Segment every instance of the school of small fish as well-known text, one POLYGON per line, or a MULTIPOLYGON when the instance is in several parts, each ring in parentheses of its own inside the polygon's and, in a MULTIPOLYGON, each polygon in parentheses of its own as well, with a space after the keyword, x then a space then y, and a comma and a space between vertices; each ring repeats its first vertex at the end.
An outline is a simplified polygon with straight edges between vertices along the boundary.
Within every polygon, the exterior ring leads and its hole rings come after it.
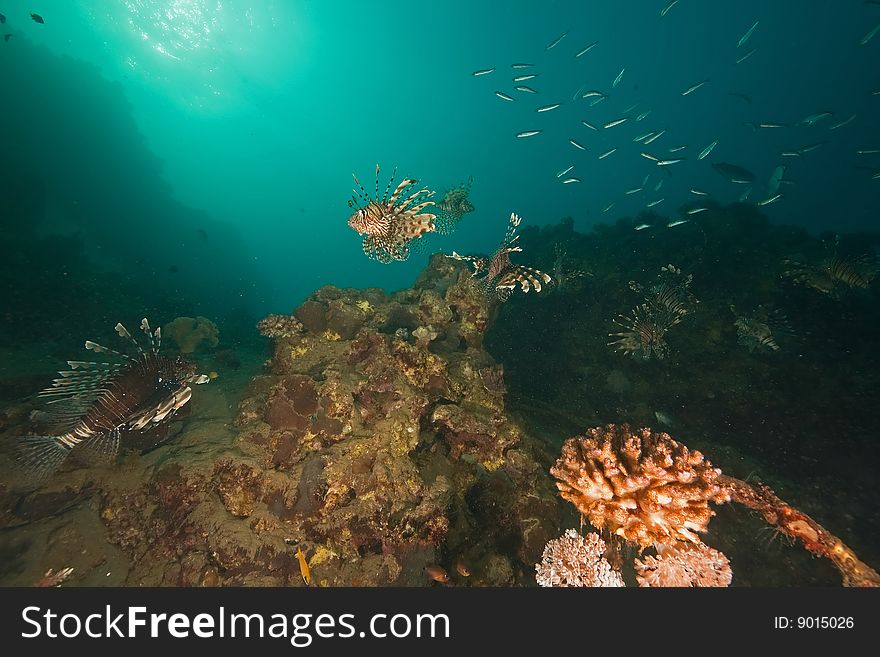
MULTIPOLYGON (((582 155, 555 177, 562 186, 588 181, 576 188, 590 189, 590 167, 614 154, 615 168, 632 161, 656 167, 640 185, 622 183, 617 198, 602 198, 596 193, 590 195, 605 214, 622 198, 637 199, 643 208, 651 208, 668 199, 639 194, 653 187, 657 192, 665 178, 681 186, 681 198, 710 195, 683 178, 695 175, 696 167, 712 166, 728 183, 749 185, 744 192, 730 188, 731 198, 764 207, 784 201, 787 190, 780 189, 779 165, 764 185, 757 175, 741 165, 711 160, 710 155, 721 152, 721 157, 742 158, 741 145, 726 135, 728 125, 707 129, 698 143, 664 146, 674 132, 672 126, 655 125, 653 131, 633 129, 652 114, 654 101, 668 112, 670 103, 692 103, 671 110, 684 114, 707 99, 723 95, 743 101, 730 107, 751 113, 753 118, 740 124, 756 134, 767 133, 792 134, 792 139, 798 139, 801 131, 835 133, 859 121, 859 113, 839 111, 831 105, 783 122, 761 113, 760 105, 749 92, 725 89, 695 57, 691 80, 679 79, 681 85, 662 98, 645 98, 639 91, 637 65, 618 58, 616 66, 607 64, 618 56, 609 40, 599 40, 589 27, 578 29, 574 25, 534 44, 526 53, 531 63, 501 63, 472 72, 475 77, 491 76, 497 86, 511 84, 512 93, 494 88, 495 95, 504 101, 524 100, 523 92, 537 97, 548 94, 551 104, 536 103, 529 109, 549 118, 515 134, 518 139, 543 135, 542 139, 523 147, 547 152, 548 144, 562 156, 564 140, 582 155), (558 67, 582 66, 585 72, 570 100, 562 88, 545 89, 541 81, 558 80, 558 67), (651 150, 634 150, 628 142, 648 146, 658 142, 651 150), (592 163, 583 160, 583 155, 594 152, 592 163), (577 168, 577 177, 564 175, 577 168), (529 79, 531 86, 516 85, 529 79), (504 75, 508 66, 514 75, 504 75), (601 66, 595 64, 604 55, 601 66)), ((728 52, 731 66, 774 69, 770 52, 776 36, 772 20, 746 15, 730 23, 736 31, 727 45, 718 44, 728 52)), ((677 0, 670 0, 654 11, 659 12, 658 29, 666 29, 689 9, 677 0)), ((831 142, 828 138, 776 151, 780 163, 804 156, 831 142)), ((866 23, 862 38, 853 43, 854 55, 871 45, 880 28, 866 23)), ((670 222, 670 227, 690 221, 689 216, 709 209, 709 205, 683 210, 685 217, 670 222)), ((880 149, 868 143, 853 154, 866 159, 880 154, 880 149)), ((872 166, 856 165, 871 172, 868 180, 880 180, 880 162, 872 166)), ((649 70, 662 68, 660 52, 649 70)), ((868 95, 880 96, 880 90, 865 90, 868 95)), ((795 181, 782 177, 781 184, 793 185, 795 181)), ((600 189, 602 195, 610 193, 607 186, 600 189)), ((635 230, 645 230, 644 226, 634 225, 635 230)))

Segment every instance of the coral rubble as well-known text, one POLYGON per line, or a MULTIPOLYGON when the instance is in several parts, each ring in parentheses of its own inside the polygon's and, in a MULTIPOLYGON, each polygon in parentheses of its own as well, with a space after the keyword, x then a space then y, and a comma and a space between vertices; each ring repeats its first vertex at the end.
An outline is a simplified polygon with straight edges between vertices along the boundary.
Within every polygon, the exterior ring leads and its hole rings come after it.
POLYGON ((536 565, 536 578, 538 585, 546 587, 624 587, 624 582, 622 577, 603 556, 606 549, 605 543, 596 533, 589 533, 586 537, 582 536, 574 529, 568 529, 563 536, 548 542, 543 553, 541 562, 536 565))

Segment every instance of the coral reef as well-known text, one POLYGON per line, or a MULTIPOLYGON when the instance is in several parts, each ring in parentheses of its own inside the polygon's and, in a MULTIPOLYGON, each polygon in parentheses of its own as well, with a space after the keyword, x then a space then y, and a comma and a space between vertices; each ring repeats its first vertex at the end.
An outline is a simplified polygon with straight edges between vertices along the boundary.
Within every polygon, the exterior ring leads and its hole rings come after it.
POLYGON ((656 543, 666 544, 681 541, 700 542, 696 532, 704 532, 713 513, 708 502, 727 502, 730 496, 715 482, 721 471, 712 467, 699 451, 691 451, 664 433, 655 433, 647 429, 632 432, 628 425, 589 429, 586 436, 571 438, 563 445, 561 456, 551 470, 562 497, 572 503, 595 527, 622 537, 643 547, 656 543))
POLYGON ((606 546, 604 541, 596 533, 589 533, 586 537, 582 536, 574 529, 568 529, 562 537, 550 541, 546 546, 540 563, 536 564, 536 578, 538 585, 546 587, 624 587, 624 582, 621 576, 604 557, 606 546))
POLYGON ((190 354, 200 349, 205 345, 209 348, 215 347, 219 342, 219 331, 216 325, 210 320, 202 316, 190 317, 181 316, 176 318, 162 327, 162 335, 166 338, 170 338, 177 346, 181 353, 190 354))
POLYGON ((720 552, 701 543, 679 543, 674 545, 656 545, 657 556, 649 555, 642 560, 636 558, 635 563, 638 584, 642 587, 728 587, 732 579, 732 573, 728 559, 720 552))
MULTIPOLYGON (((130 560, 124 582, 130 585, 304 585, 304 571, 314 585, 430 585, 429 572, 447 572, 449 585, 480 586, 526 584, 546 542, 557 534, 562 508, 545 473, 549 463, 540 447, 504 411, 505 386, 502 369, 482 347, 482 337, 495 314, 483 292, 463 265, 436 255, 415 286, 390 295, 380 290, 344 290, 327 286, 316 291, 290 316, 272 316, 261 322, 261 331, 274 335, 264 373, 253 379, 239 406, 234 433, 213 423, 183 431, 185 446, 170 445, 128 462, 125 474, 102 473, 94 484, 78 469, 62 472, 56 486, 71 485, 63 499, 93 499, 110 544, 117 546, 130 560)), ((21 522, 27 506, 12 500, 8 523, 21 522)), ((45 498, 50 507, 63 501, 45 498)))

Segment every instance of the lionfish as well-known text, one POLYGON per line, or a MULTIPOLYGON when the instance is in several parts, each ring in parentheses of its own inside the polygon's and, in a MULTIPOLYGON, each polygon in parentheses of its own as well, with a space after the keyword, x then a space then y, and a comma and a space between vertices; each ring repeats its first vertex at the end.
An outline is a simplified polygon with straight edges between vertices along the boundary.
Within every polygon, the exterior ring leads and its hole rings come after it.
POLYGON ((782 338, 791 336, 792 332, 785 315, 781 310, 761 305, 749 316, 742 316, 737 313, 735 306, 731 305, 730 309, 735 317, 734 325, 738 335, 738 342, 753 352, 759 349, 763 349, 776 352, 780 349, 779 342, 782 338))
POLYGON ((436 232, 443 235, 448 235, 453 233, 464 215, 474 211, 474 206, 467 197, 474 182, 474 177, 470 177, 467 182, 446 191, 441 199, 436 205, 437 217, 435 222, 436 226, 436 232))
POLYGON ((409 246, 411 242, 436 229, 434 221, 437 215, 421 211, 435 203, 428 199, 435 193, 425 188, 418 190, 403 198, 403 193, 419 181, 405 177, 388 197, 396 172, 395 168, 382 197, 378 201, 380 165, 376 164, 375 196, 371 198, 354 174, 353 178, 360 191, 354 190, 348 206, 357 209, 348 220, 348 225, 363 236, 363 252, 370 258, 385 264, 395 261, 403 261, 409 257, 409 246))
POLYGON ((631 310, 629 315, 621 315, 612 321, 625 330, 608 335, 619 338, 607 344, 626 355, 647 360, 653 358, 661 360, 668 356, 669 350, 665 337, 669 330, 680 322, 697 302, 689 289, 693 275, 683 277, 680 269, 671 264, 662 267, 654 283, 644 286, 631 281, 629 285, 631 289, 644 294, 645 301, 631 310))
POLYGON ((554 244, 554 252, 555 256, 552 268, 552 283, 556 292, 569 291, 575 291, 579 286, 585 276, 593 276, 590 272, 573 268, 576 263, 576 261, 568 256, 564 246, 560 243, 554 244))
POLYGON ((120 322, 116 324, 115 331, 137 349, 136 355, 128 355, 89 340, 85 341, 85 348, 96 353, 110 354, 117 362, 68 361, 71 370, 59 372, 60 376, 37 396, 48 400, 49 409, 44 416, 53 428, 53 435, 27 436, 20 439, 17 460, 31 476, 39 480, 49 477, 65 460, 73 450, 85 450, 102 459, 113 459, 118 452, 121 439, 129 432, 143 432, 167 422, 190 400, 192 393, 191 384, 202 384, 209 380, 208 376, 196 374, 196 365, 181 357, 174 358, 158 354, 161 344, 161 328, 152 329, 145 317, 139 325, 150 341, 146 351, 120 322))
POLYGON ((782 275, 798 284, 809 287, 834 298, 838 297, 841 289, 868 288, 877 273, 877 262, 870 254, 858 256, 847 256, 839 254, 839 240, 835 239, 833 243, 826 243, 826 256, 819 264, 809 265, 787 258, 783 263, 786 267, 782 275))
POLYGON ((522 219, 514 213, 511 213, 509 224, 504 238, 493 256, 489 257, 471 256, 461 256, 455 252, 445 257, 470 262, 474 269, 473 275, 488 295, 495 294, 502 302, 507 300, 518 284, 526 294, 532 287, 539 293, 543 285, 552 281, 549 275, 536 269, 515 264, 510 261, 510 253, 523 251, 521 247, 516 244, 519 236, 515 233, 522 219))

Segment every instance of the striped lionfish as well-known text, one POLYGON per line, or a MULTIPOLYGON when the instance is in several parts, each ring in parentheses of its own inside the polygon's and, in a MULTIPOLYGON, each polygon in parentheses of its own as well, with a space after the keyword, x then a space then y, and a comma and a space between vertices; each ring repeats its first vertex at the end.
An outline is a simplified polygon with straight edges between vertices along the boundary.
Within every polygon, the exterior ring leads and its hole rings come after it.
POLYGON ((731 304, 730 308, 735 317, 734 325, 738 335, 738 342, 746 347, 752 352, 759 350, 780 351, 779 341, 784 338, 790 337, 792 333, 786 317, 781 310, 762 305, 758 307, 751 315, 745 316, 738 314, 735 307, 731 304))
POLYGON ((644 302, 632 309, 628 315, 621 315, 612 321, 625 330, 608 335, 618 339, 607 344, 627 355, 645 360, 653 358, 661 360, 668 356, 669 350, 665 337, 669 330, 680 322, 697 302, 689 289, 693 275, 682 276, 680 269, 671 264, 662 267, 654 283, 646 286, 630 281, 630 289, 644 294, 644 302))
POLYGON ((406 260, 409 256, 409 246, 411 242, 436 229, 434 222, 437 215, 421 211, 435 203, 428 199, 435 193, 424 188, 416 191, 404 198, 400 198, 406 190, 417 183, 415 179, 404 178, 394 190, 390 197, 388 195, 396 173, 396 167, 382 197, 378 200, 380 167, 376 164, 375 198, 371 198, 354 174, 354 180, 360 191, 354 190, 348 206, 357 209, 348 220, 348 225, 363 236, 363 252, 369 257, 383 263, 406 260))
POLYGON ((877 263, 871 255, 851 256, 839 254, 839 240, 835 239, 833 243, 826 243, 826 257, 816 265, 810 265, 787 258, 783 263, 786 268, 782 275, 798 284, 806 286, 835 298, 839 296, 841 289, 868 288, 877 273, 877 263))
POLYGON ((470 262, 474 269, 472 276, 479 279, 479 283, 487 294, 495 294, 502 302, 507 300, 518 284, 526 294, 533 287, 539 293, 543 285, 552 281, 549 275, 536 269, 515 264, 510 261, 510 253, 523 251, 521 247, 516 244, 519 236, 515 234, 522 219, 512 212, 506 234, 501 244, 492 257, 462 256, 454 252, 447 258, 470 262))
POLYGON ((468 198, 469 193, 474 181, 472 176, 466 182, 445 192, 442 199, 436 204, 437 216, 435 223, 437 233, 444 235, 448 235, 454 232, 458 224, 465 214, 473 212, 475 208, 468 198))
POLYGON ((120 322, 114 327, 118 335, 134 345, 138 354, 131 356, 87 340, 84 348, 97 353, 108 353, 122 362, 67 361, 71 370, 59 372, 60 377, 39 394, 52 407, 45 415, 53 430, 53 435, 29 436, 20 439, 18 461, 35 479, 43 479, 51 475, 65 460, 72 450, 89 450, 93 455, 107 459, 114 458, 119 450, 120 440, 129 432, 142 432, 168 421, 190 400, 192 393, 190 384, 202 384, 209 380, 207 376, 196 374, 196 365, 180 357, 174 358, 158 354, 161 343, 161 327, 152 331, 146 318, 139 325, 149 340, 149 350, 145 351, 120 322))

